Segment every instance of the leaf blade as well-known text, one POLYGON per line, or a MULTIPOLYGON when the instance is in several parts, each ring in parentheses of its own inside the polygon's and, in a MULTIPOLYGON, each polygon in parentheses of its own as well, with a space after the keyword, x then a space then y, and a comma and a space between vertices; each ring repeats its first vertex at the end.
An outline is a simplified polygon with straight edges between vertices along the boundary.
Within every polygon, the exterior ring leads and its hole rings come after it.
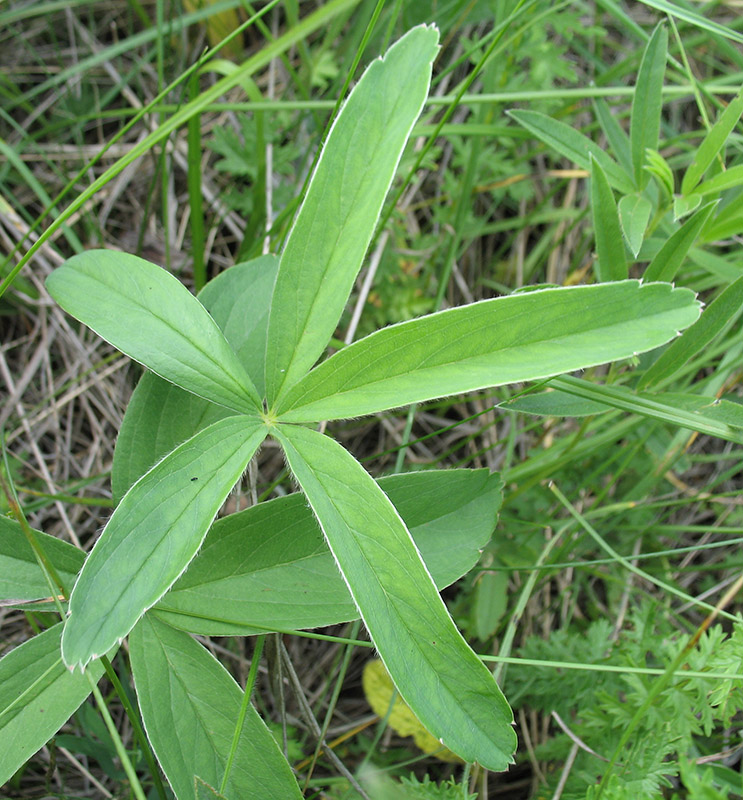
MULTIPOLYGON (((195 777, 212 786, 220 786, 240 710, 243 693, 221 664, 187 634, 172 628, 148 613, 136 626, 130 636, 131 663, 140 707, 147 736, 178 800, 198 800, 195 777)), ((259 800, 268 797, 301 799, 301 795, 295 779, 270 732, 253 707, 249 704, 235 757, 225 789, 226 797, 259 800)))
POLYGON ((630 141, 635 183, 640 190, 647 184, 649 176, 643 169, 647 149, 658 150, 662 101, 662 91, 667 51, 668 33, 663 23, 658 23, 647 44, 640 65, 631 110, 630 141))
MULTIPOLYGON (((282 631, 322 627, 359 618, 358 614, 315 519, 300 493, 274 499, 216 521, 201 549, 185 573, 155 607, 155 613, 174 627, 206 635, 247 635, 273 630, 282 631)), ((502 497, 500 477, 485 470, 434 470, 380 478, 379 484, 402 516, 438 588, 443 588, 468 572, 476 563, 495 526, 502 497)))
MULTIPOLYGON (((0 738, 4 742, 0 752, 0 786, 4 785, 23 764, 47 742, 70 717, 90 694, 91 685, 86 675, 73 674, 65 667, 60 654, 60 639, 62 632, 61 622, 12 650, 0 660, 0 738)), ((96 682, 104 670, 97 664, 91 668, 92 678, 96 682)))
POLYGON ((117 348, 167 380, 206 399, 242 413, 257 414, 261 408, 261 402, 255 387, 221 332, 204 308, 176 278, 157 266, 130 254, 100 250, 91 250, 74 256, 50 274, 46 281, 47 289, 63 309, 85 324, 117 348))
POLYGON ((426 98, 430 82, 432 63, 438 49, 438 32, 434 27, 420 26, 411 30, 390 48, 383 59, 372 63, 359 81, 334 122, 281 257, 270 315, 266 362, 266 388, 269 401, 275 400, 284 385, 292 385, 319 358, 334 331, 364 256, 406 142, 426 98))
POLYGON ((278 411, 281 421, 304 422, 357 416, 439 397, 524 380, 534 380, 626 357, 662 345, 699 317, 699 304, 689 289, 674 289, 666 284, 643 284, 632 280, 589 286, 540 290, 476 303, 385 328, 341 350, 308 374, 288 395, 278 411))
POLYGON ((87 559, 70 597, 70 610, 62 640, 62 651, 65 662, 71 667, 84 666, 126 635, 145 611, 157 602, 183 571, 200 546, 218 510, 267 433, 264 424, 241 415, 220 420, 185 442, 143 476, 123 498, 87 559))
POLYGON ((591 170, 591 204, 597 255, 596 271, 599 281, 605 282, 622 280, 628 278, 628 269, 618 211, 611 187, 604 171, 595 159, 590 158, 591 170))
POLYGON ((282 426, 272 432, 280 442, 294 474, 302 486, 381 657, 402 696, 427 729, 464 760, 476 761, 488 769, 504 770, 511 762, 516 743, 512 714, 491 673, 473 653, 455 627, 403 523, 390 501, 349 453, 328 437, 302 427, 282 426))

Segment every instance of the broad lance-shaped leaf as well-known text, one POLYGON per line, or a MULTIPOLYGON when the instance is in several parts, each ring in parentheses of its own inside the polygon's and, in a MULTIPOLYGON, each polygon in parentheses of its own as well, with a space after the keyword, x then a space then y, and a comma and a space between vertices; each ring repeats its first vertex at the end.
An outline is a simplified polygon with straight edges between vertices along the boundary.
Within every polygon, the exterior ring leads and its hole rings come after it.
POLYGON ((240 415, 216 422, 181 445, 143 476, 123 498, 87 559, 70 598, 69 615, 62 640, 62 654, 69 667, 84 666, 126 636, 145 611, 160 599, 184 570, 198 550, 217 512, 266 435, 266 426, 249 417, 240 415))
POLYGON ((512 726, 513 716, 491 673, 470 649, 455 626, 403 522, 391 502, 364 469, 345 449, 328 437, 306 428, 280 425, 272 430, 284 449, 289 464, 315 514, 377 650, 400 693, 425 727, 447 747, 467 761, 476 761, 490 770, 505 770, 518 741, 512 726))
POLYGON ((699 318, 700 305, 689 289, 673 289, 669 284, 640 284, 636 279, 599 285, 537 290, 451 309, 377 331, 341 350, 313 370, 289 392, 277 411, 281 421, 306 422, 363 415, 411 403, 508 383, 540 379, 626 357, 663 345, 699 318))
MULTIPOLYGON (((204 796, 197 788, 197 777, 210 786, 219 788, 222 782, 242 702, 243 692, 220 663, 190 636, 169 626, 147 614, 132 631, 129 642, 133 676, 146 733, 178 800, 195 800, 204 796)), ((298 800, 302 797, 290 767, 269 730, 251 704, 247 712, 223 795, 230 800, 298 800)))
POLYGON ((361 77, 332 126, 303 203, 283 251, 270 314, 266 362, 266 389, 269 400, 274 400, 284 386, 293 384, 319 359, 338 322, 363 259, 406 142, 427 96, 433 60, 438 50, 438 31, 432 25, 413 28, 389 49, 384 58, 375 60, 361 77))
POLYGON ((629 276, 617 207, 611 187, 602 168, 594 158, 590 156, 591 172, 590 195, 597 255, 596 274, 601 282, 625 280, 629 276))
POLYGON ((262 406, 258 393, 238 358, 209 314, 193 295, 171 274, 151 263, 130 254, 101 250, 91 250, 74 256, 53 272, 46 281, 48 291, 64 310, 87 325, 115 347, 169 381, 199 396, 238 412, 258 414, 262 406))
MULTIPOLYGON (((301 494, 292 494, 259 504, 215 521, 200 551, 185 572, 152 611, 169 624, 190 632, 208 635, 248 635, 273 630, 285 631, 325 626, 359 618, 357 610, 314 517, 301 494)), ((476 563, 494 528, 502 498, 500 477, 487 471, 457 469, 416 472, 382 478, 378 483, 402 516, 438 588, 444 588, 468 572, 476 563)))
MULTIPOLYGON (((737 96, 731 101, 707 134, 697 150, 683 178, 681 186, 682 194, 687 195, 693 191, 702 177, 724 146, 729 136, 737 124, 743 112, 743 89, 737 96)), ((697 192, 701 193, 699 188, 696 188, 697 192)))
POLYGON ((649 176, 648 172, 643 169, 645 162, 647 149, 657 150, 662 106, 662 91, 666 60, 668 34, 662 22, 655 29, 644 51, 636 83, 631 112, 630 134, 631 152, 634 171, 634 178, 638 188, 642 189, 646 186, 649 176))
MULTIPOLYGON (((61 622, 12 650, 0 660, 0 782, 3 786, 23 764, 46 743, 73 714, 92 691, 88 675, 73 674, 67 669, 60 655, 61 622)), ((103 671, 99 663, 90 667, 90 676, 96 683, 103 671)))

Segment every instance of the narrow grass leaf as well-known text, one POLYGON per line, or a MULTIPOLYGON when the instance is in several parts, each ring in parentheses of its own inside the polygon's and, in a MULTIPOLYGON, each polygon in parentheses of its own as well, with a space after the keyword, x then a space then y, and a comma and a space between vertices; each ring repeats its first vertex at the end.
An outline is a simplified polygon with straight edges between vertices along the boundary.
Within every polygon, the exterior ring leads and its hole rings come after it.
POLYGON ((644 4, 657 10, 688 22, 694 26, 712 33, 738 42, 743 44, 743 34, 729 27, 719 24, 700 15, 686 8, 680 6, 667 0, 639 0, 644 4))
MULTIPOLYGON (((19 523, 0 515, 0 601, 18 601, 25 602, 49 597, 49 586, 39 566, 33 551, 19 523)), ((33 532, 42 546, 45 553, 68 589, 72 587, 84 560, 84 552, 66 542, 38 531, 33 532)))
MULTIPOLYGON (((358 612, 316 522, 300 493, 259 504, 216 521, 188 569, 154 608, 159 617, 175 627, 206 635, 246 635, 272 630, 310 629, 358 619, 358 612)), ((435 470, 381 478, 379 484, 403 518, 438 588, 446 587, 472 569, 493 532, 502 498, 500 477, 485 470, 435 470)))
POLYGON ((627 174, 632 174, 632 161, 629 137, 620 124, 615 113, 608 105, 603 98, 596 98, 593 102, 598 121, 618 162, 627 174))
POLYGON ((341 350, 311 372, 290 392, 278 412, 283 421, 308 422, 361 415, 444 396, 514 382, 539 379, 627 357, 662 345, 697 320, 701 306, 689 289, 673 289, 667 284, 642 284, 633 280, 598 285, 538 290, 485 301, 445 311, 383 329, 341 350))
POLYGON ((637 389, 642 389, 670 378, 690 361, 695 356, 701 352, 718 336, 733 325, 743 311, 743 275, 733 283, 724 289, 704 311, 699 319, 679 337, 671 343, 640 379, 637 389))
POLYGON ((217 512, 266 435, 266 426, 248 417, 238 416, 218 421, 185 442, 143 476, 123 498, 87 559, 70 598, 70 610, 62 641, 63 658, 70 667, 85 665, 122 639, 146 610, 159 600, 184 570, 199 548, 217 512))
POLYGON ((590 157, 591 171, 591 205, 597 256, 596 271, 599 281, 603 282, 624 280, 628 277, 628 268, 626 260, 624 244, 617 207, 610 184, 603 170, 596 160, 590 157))
POLYGON ((666 241, 648 266, 644 274, 644 281, 673 281, 681 265, 714 211, 716 203, 712 202, 702 207, 691 217, 666 241))
POLYGON ((710 194, 715 194, 731 188, 736 188, 743 185, 743 165, 736 165, 718 174, 695 187, 694 193, 703 196, 710 194))
POLYGON ((638 193, 631 195, 627 195, 621 198, 618 204, 618 208, 622 231, 632 253, 635 259, 640 251, 652 210, 652 203, 643 195, 638 193))
MULTIPOLYGON (((210 786, 220 786, 224 773, 244 693, 221 664, 189 635, 172 628, 147 613, 130 634, 130 656, 137 695, 147 736, 178 800, 195 800, 204 796, 198 789, 198 779, 210 786)), ((290 767, 269 730, 251 704, 248 709, 225 790, 225 797, 242 800, 301 799, 301 794, 290 767)))
POLYGON ((478 762, 487 769, 502 771, 509 766, 517 743, 511 711, 490 672, 470 649, 455 626, 403 522, 391 502, 363 468, 347 451, 328 437, 302 427, 280 425, 272 432, 280 441, 291 468, 310 503, 377 650, 402 697, 427 729, 443 744, 465 760, 478 762))
POLYGON ((338 322, 363 259, 404 148, 427 95, 431 77, 432 62, 438 50, 438 32, 434 26, 419 26, 408 32, 381 58, 373 62, 353 89, 331 129, 301 207, 282 254, 270 312, 266 364, 266 387, 268 399, 274 401, 283 386, 295 383, 322 354, 338 322))
POLYGON ((727 239, 740 235, 743 230, 743 205, 740 194, 720 210, 716 217, 708 222, 705 226, 700 237, 702 242, 713 242, 727 239))
MULTIPOLYGON (((71 673, 63 663, 60 653, 61 622, 15 648, 0 660, 0 742, 0 786, 4 785, 34 753, 41 749, 78 708, 91 692, 91 686, 87 676, 71 673)), ((102 667, 97 663, 91 667, 91 676, 96 682, 102 673, 102 667)))
POLYGON ((668 33, 662 21, 655 29, 644 51, 637 78, 631 111, 630 132, 630 141, 635 183, 640 190, 646 185, 649 175, 643 168, 645 163, 647 149, 658 150, 661 113, 663 101, 662 93, 667 53, 668 33))
POLYGON ((212 318, 194 296, 171 274, 151 263, 132 255, 113 251, 91 250, 72 257, 47 278, 46 284, 50 293, 63 309, 84 323, 117 348, 167 380, 201 397, 239 412, 256 414, 261 408, 261 401, 252 382, 212 318))
POLYGON ((687 195, 693 191, 714 160, 722 150, 726 142, 739 120, 743 111, 743 89, 737 96, 730 102, 700 144, 691 163, 687 169, 682 180, 681 188, 682 194, 687 195))
POLYGON ((507 111, 509 115, 543 142, 582 168, 590 171, 590 156, 592 156, 605 172, 611 186, 622 193, 632 193, 637 189, 631 176, 598 145, 573 127, 550 117, 540 112, 519 109, 507 111))
POLYGON ((569 376, 564 376, 551 381, 554 387, 571 394, 631 413, 640 415, 679 427, 738 443, 743 444, 743 431, 739 430, 743 422, 743 407, 729 401, 724 405, 715 402, 715 398, 701 397, 697 395, 655 394, 635 393, 624 387, 600 385, 569 376), (682 403, 684 397, 695 399, 682 403))
MULTIPOLYGON (((140 380, 127 406, 116 443, 112 468, 112 487, 114 498, 118 501, 137 479, 174 448, 211 423, 230 415, 230 411, 171 384, 151 372, 146 372, 140 380)), ((263 393, 265 347, 268 312, 279 259, 271 254, 229 268, 208 283, 197 297, 214 319, 259 392, 263 393)))

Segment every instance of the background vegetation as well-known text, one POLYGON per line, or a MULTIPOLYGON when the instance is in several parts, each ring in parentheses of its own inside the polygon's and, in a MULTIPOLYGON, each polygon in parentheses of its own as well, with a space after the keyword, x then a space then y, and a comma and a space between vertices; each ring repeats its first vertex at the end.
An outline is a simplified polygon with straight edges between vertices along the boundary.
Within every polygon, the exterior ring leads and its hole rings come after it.
MULTIPOLYGON (((629 274, 639 278, 667 239, 700 205, 681 184, 701 140, 743 84, 742 18, 738 4, 424 0, 348 1, 318 29, 304 30, 302 20, 323 3, 173 2, 50 2, 8 5, 1 11, 0 204, 3 294, 0 300, 3 474, 33 526, 89 550, 112 505, 110 469, 123 411, 142 370, 55 306, 43 288, 44 278, 68 256, 94 246, 122 249, 161 264, 194 290, 235 262, 280 250, 323 133, 347 79, 418 22, 437 22, 442 40, 430 98, 403 158, 383 220, 336 339, 346 343, 389 323, 536 284, 586 284, 596 280, 598 174, 584 151, 571 158, 506 113, 513 108, 540 112, 584 133, 621 163, 642 55, 659 20, 669 32, 655 173, 664 176, 650 192, 654 211, 642 227, 629 274), (249 58, 258 58, 258 69, 223 92, 217 82, 249 58), (33 243, 70 203, 73 210, 18 270, 33 243), (288 30, 298 34, 290 49, 270 48, 288 30), (214 59, 209 49, 231 35, 214 59), (190 100, 199 113, 183 114, 190 100)), ((563 395, 560 408, 536 386, 514 386, 328 426, 375 476, 445 466, 485 467, 501 473, 506 484, 499 524, 477 567, 443 595, 461 630, 478 653, 489 659, 515 712, 520 745, 515 766, 497 775, 432 756, 433 747, 394 732, 362 673, 370 657, 358 622, 321 631, 328 639, 289 636, 270 639, 260 667, 254 702, 283 745, 308 797, 367 797, 722 798, 742 796, 740 723, 743 638, 739 625, 741 428, 735 407, 721 424, 692 416, 687 398, 653 409, 621 394, 635 367, 646 370, 657 355, 593 371, 590 377, 614 389, 614 408, 589 404, 610 399, 563 395)), ((97 706, 91 700, 0 792, 1 797, 128 797, 130 790, 97 706)), ((733 177, 720 192, 715 228, 703 220, 674 280, 698 292, 709 305, 740 276, 741 190, 733 177)), ((740 403, 741 334, 736 303, 701 346, 658 383, 665 391, 740 403)), ((293 491, 278 448, 266 446, 226 511, 293 491)), ((52 616, 9 606, 0 609, 2 655, 51 623, 52 616)), ((115 689, 104 679, 100 688, 148 793, 156 789, 115 689)), ((252 640, 220 638, 208 646, 243 686, 251 666, 252 640)), ((743 164, 737 116, 711 167, 713 178, 743 164)), ((114 662, 125 692, 132 693, 125 651, 114 662)))

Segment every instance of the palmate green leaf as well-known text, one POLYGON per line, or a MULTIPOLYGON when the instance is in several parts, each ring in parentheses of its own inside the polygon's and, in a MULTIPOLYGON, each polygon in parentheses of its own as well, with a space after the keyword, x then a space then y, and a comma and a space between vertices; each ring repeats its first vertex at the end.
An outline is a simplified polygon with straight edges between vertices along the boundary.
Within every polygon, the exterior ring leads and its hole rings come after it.
POLYGON ((702 207, 679 228, 662 246, 645 271, 644 280, 649 281, 673 281, 682 263, 715 209, 716 203, 712 202, 702 207))
POLYGON ((315 514, 372 639, 401 696, 431 734, 466 761, 476 761, 490 770, 506 770, 517 743, 511 710, 491 674, 465 642, 454 625, 405 526, 391 502, 363 468, 347 451, 328 437, 302 427, 280 425, 271 432, 282 444, 289 464, 315 514))
POLYGON ((658 24, 646 46, 640 66, 636 83, 631 110, 630 135, 630 143, 635 183, 640 190, 647 184, 649 174, 643 169, 645 162, 647 149, 658 150, 661 113, 663 100, 662 92, 667 52, 668 33, 662 22, 658 24))
MULTIPOLYGON (((19 768, 51 738, 78 708, 92 691, 88 676, 77 673, 73 674, 67 669, 60 655, 61 622, 15 648, 0 660, 0 782, 3 786, 19 768)), ((95 683, 99 679, 103 670, 99 663, 90 667, 90 676, 95 683)))
MULTIPOLYGON (((6 603, 15 601, 26 602, 49 597, 50 589, 31 547, 20 525, 13 520, 0 515, 0 600, 6 603)), ((84 560, 84 553, 73 545, 38 531, 34 532, 44 551, 68 589, 72 587, 84 560)))
POLYGON ((573 127, 550 117, 540 112, 520 109, 507 111, 508 115, 548 145, 583 169, 590 170, 589 156, 592 156, 605 172, 609 182, 614 189, 626 194, 634 192, 636 188, 632 179, 602 148, 573 127))
MULTIPOLYGON (((188 634, 178 631, 147 614, 131 632, 129 640, 133 676, 147 736, 178 800, 195 800, 205 795, 197 793, 198 778, 212 788, 221 786, 242 702, 243 692, 222 665, 188 634)), ((249 705, 224 793, 227 800, 301 799, 301 794, 291 770, 272 735, 253 707, 249 705)))
MULTIPOLYGON (((723 148, 729 136, 738 122, 743 112, 743 89, 739 94, 731 101, 702 141, 683 177, 681 187, 682 194, 687 195, 693 191, 707 170, 723 148)), ((697 193, 702 193, 697 189, 697 193)))
POLYGON ((143 613, 161 598, 184 570, 199 548, 217 512, 266 435, 265 425, 246 416, 237 416, 218 421, 181 445, 143 476, 123 498, 87 559, 70 598, 70 611, 62 640, 62 655, 69 667, 84 666, 126 636, 143 613))
POLYGON ((631 195, 627 195, 621 198, 618 204, 619 216, 622 230, 626 241, 635 258, 639 255, 652 210, 652 203, 643 195, 638 193, 631 195))
POLYGON ((603 282, 624 280, 629 276, 617 207, 611 187, 602 168, 593 157, 589 157, 591 168, 591 204, 597 255, 596 272, 599 280, 603 282))
POLYGON ((117 348, 167 380, 213 402, 242 413, 258 414, 262 407, 260 398, 250 378, 215 323, 204 308, 176 278, 157 266, 130 254, 101 250, 91 250, 72 257, 46 279, 47 289, 64 310, 87 325, 117 348))
POLYGON ((642 377, 637 388, 642 389, 670 378, 719 335, 729 328, 740 316, 743 311, 743 275, 733 283, 724 289, 704 311, 699 319, 677 339, 671 343, 642 377))
MULTIPOLYGON (((153 609, 161 619, 178 628, 206 635, 247 635, 272 630, 290 630, 321 627, 358 618, 358 612, 316 522, 301 493, 259 504, 216 521, 188 569, 153 609)), ((495 526, 502 498, 500 477, 485 470, 435 470, 381 478, 378 483, 402 516, 438 588, 444 588, 469 571, 476 563, 495 526)))
POLYGON ((276 411, 281 421, 308 422, 367 414, 403 405, 507 383, 538 379, 627 357, 662 345, 698 319, 700 306, 690 289, 673 289, 669 284, 643 284, 632 280, 597 285, 538 290, 480 302, 385 328, 339 351, 308 374, 288 395, 276 411))
POLYGON ((354 88, 332 126, 303 203, 283 251, 271 307, 266 362, 266 388, 269 401, 275 400, 284 385, 291 385, 307 371, 322 354, 338 322, 363 259, 406 142, 426 99, 431 77, 432 62, 438 50, 438 32, 434 26, 420 26, 411 30, 390 48, 383 59, 374 60, 354 88))
MULTIPOLYGON (((112 469, 112 486, 114 498, 118 501, 138 478, 175 447, 212 423, 231 414, 228 410, 179 388, 147 371, 140 380, 129 402, 117 439, 112 469)), ((278 257, 268 255, 230 268, 209 282, 197 297, 209 312, 260 392, 263 392, 265 347, 268 310, 278 265, 278 257)))

